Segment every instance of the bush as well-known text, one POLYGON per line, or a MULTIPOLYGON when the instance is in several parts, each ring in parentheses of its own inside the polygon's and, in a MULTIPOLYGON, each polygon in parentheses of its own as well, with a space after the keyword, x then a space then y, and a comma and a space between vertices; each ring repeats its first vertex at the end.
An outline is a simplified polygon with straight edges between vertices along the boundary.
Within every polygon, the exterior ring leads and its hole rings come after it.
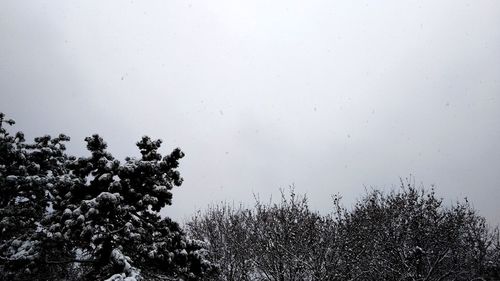
POLYGON ((292 189, 288 197, 283 195, 280 204, 262 204, 258 199, 254 209, 236 208, 226 204, 209 208, 205 213, 200 213, 187 224, 189 232, 196 238, 208 242, 215 261, 219 263, 221 275, 216 280, 288 280, 474 280, 499 279, 499 235, 497 229, 491 230, 483 217, 479 216, 466 200, 449 207, 444 206, 441 199, 437 198, 433 190, 420 189, 410 184, 403 184, 399 190, 386 194, 378 190, 371 190, 349 210, 341 206, 339 197, 334 197, 335 210, 330 215, 322 215, 309 210, 306 197, 296 196, 292 189))

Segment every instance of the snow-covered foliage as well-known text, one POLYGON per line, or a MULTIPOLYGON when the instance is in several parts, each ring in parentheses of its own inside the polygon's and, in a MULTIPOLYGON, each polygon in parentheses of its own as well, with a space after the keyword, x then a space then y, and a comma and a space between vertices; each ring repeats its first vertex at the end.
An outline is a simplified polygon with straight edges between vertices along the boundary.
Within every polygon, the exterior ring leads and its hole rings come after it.
MULTIPOLYGON (((158 152, 162 141, 143 137, 137 144, 142 154, 142 158, 126 158, 123 164, 106 151, 106 144, 98 134, 85 139, 91 156, 78 158, 65 154, 64 142, 70 139, 63 134, 54 139, 49 136, 36 138, 34 144, 26 144, 22 132, 11 136, 4 127, 0 126, 0 234, 0 279, 22 279, 31 274, 43 280, 48 278, 53 280, 69 278, 99 280, 145 280, 141 275, 153 272, 174 278, 181 278, 185 280, 198 280, 213 269, 201 242, 188 239, 178 224, 167 218, 161 218, 158 212, 172 201, 171 188, 181 185, 182 179, 177 169, 179 160, 185 155, 178 149, 163 158, 158 152), (78 278, 67 275, 78 264, 78 278)), ((3 113, 0 117, 0 124, 14 124, 12 120, 5 120, 3 113)))
POLYGON ((119 249, 114 249, 111 254, 111 262, 118 267, 121 268, 122 273, 118 273, 111 276, 110 278, 106 279, 106 281, 134 281, 141 280, 140 271, 132 266, 130 263, 130 258, 124 255, 119 249))
POLYGON ((228 204, 211 207, 206 212, 197 214, 187 225, 192 236, 208 243, 213 260, 219 263, 221 275, 215 280, 371 280, 500 280, 500 243, 498 230, 489 228, 484 221, 467 202, 459 202, 451 206, 444 206, 441 199, 436 198, 433 190, 428 191, 404 184, 400 190, 387 194, 374 190, 369 192, 350 209, 342 207, 338 196, 333 197, 334 213, 323 215, 310 211, 305 197, 296 196, 292 190, 289 196, 283 196, 279 204, 264 204, 257 200, 255 209, 235 208, 228 204))

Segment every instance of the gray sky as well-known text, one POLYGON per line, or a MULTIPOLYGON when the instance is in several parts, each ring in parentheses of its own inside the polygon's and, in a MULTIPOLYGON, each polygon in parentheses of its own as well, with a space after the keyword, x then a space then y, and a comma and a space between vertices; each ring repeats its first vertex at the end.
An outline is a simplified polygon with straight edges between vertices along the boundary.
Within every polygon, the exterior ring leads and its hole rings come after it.
POLYGON ((180 170, 185 180, 183 186, 174 191, 174 204, 165 211, 176 219, 183 219, 212 202, 224 200, 252 204, 254 192, 265 198, 277 195, 280 188, 295 184, 297 192, 308 194, 313 209, 327 212, 331 206, 330 194, 341 193, 348 205, 363 194, 365 185, 390 189, 398 185, 400 177, 414 176, 416 182, 425 186, 436 185, 438 193, 449 202, 467 196, 490 222, 500 223, 500 34, 500 1, 361 1, 227 0, 205 1, 31 1, 3 0, 0 5, 0 109, 18 122, 16 127, 31 136, 63 132, 72 136, 69 152, 79 155, 85 154, 83 138, 97 132, 107 140, 111 152, 119 159, 138 153, 134 143, 143 135, 164 139, 166 152, 178 146, 186 152, 180 170))

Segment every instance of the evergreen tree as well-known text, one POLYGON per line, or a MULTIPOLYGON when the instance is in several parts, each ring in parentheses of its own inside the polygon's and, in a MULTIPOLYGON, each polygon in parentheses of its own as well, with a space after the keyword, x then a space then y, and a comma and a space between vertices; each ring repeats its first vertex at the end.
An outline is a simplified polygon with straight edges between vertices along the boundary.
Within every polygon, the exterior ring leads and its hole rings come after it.
MULTIPOLYGON (((31 274, 40 280, 49 279, 128 280, 181 278, 185 280, 198 280, 213 270, 213 266, 206 258, 203 242, 189 239, 178 224, 168 218, 160 218, 159 211, 172 202, 172 188, 183 183, 177 168, 180 160, 184 155, 178 148, 163 158, 158 152, 162 140, 153 140, 145 136, 137 144, 142 155, 141 159, 126 158, 123 165, 106 151, 107 145, 100 136, 94 135, 85 139, 91 156, 78 158, 65 154, 64 142, 70 139, 64 135, 54 138, 47 136, 36 138, 34 144, 26 144, 21 132, 12 137, 5 128, 0 127, 0 189, 2 193, 0 209, 1 219, 0 276, 9 279, 21 279, 31 274)), ((4 123, 13 124, 12 120, 4 120, 3 113, 0 120, 4 123)))
POLYGON ((35 142, 31 144, 26 143, 22 131, 12 135, 6 130, 5 125, 12 125, 16 123, 11 119, 5 119, 4 113, 0 113, 0 229, 0 275, 11 279, 28 274, 39 272, 40 265, 39 261, 42 257, 42 245, 43 235, 41 222, 47 213, 48 199, 48 188, 54 184, 54 176, 64 171, 62 164, 66 156, 64 152, 65 148, 64 143, 70 139, 64 135, 54 138, 47 136, 35 138, 35 142))

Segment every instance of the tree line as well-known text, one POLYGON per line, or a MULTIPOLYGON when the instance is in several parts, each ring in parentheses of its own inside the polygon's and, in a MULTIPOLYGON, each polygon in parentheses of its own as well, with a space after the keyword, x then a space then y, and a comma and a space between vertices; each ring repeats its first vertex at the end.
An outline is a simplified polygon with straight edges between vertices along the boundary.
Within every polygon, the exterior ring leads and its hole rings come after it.
POLYGON ((351 208, 342 207, 339 196, 332 196, 332 213, 325 215, 310 210, 306 196, 297 196, 292 189, 288 194, 283 192, 280 203, 264 203, 258 198, 253 209, 224 203, 212 206, 203 212, 199 212, 186 224, 191 237, 207 242, 212 260, 219 264, 220 275, 210 280, 237 281, 263 280, 270 281, 327 280, 398 280, 418 281, 459 280, 500 280, 500 245, 498 229, 488 227, 486 220, 477 213, 466 200, 446 207, 442 199, 438 198, 433 189, 427 190, 403 181, 401 187, 387 194, 375 189, 369 191, 351 208))

